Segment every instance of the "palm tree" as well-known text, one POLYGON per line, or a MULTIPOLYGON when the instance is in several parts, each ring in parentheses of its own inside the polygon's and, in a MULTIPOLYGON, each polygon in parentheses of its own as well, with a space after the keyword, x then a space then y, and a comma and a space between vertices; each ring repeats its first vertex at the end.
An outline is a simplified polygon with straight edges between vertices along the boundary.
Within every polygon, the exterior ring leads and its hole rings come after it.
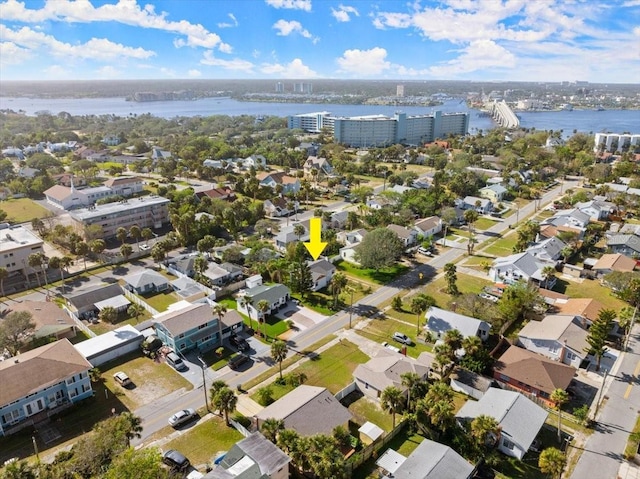
POLYGON ((265 437, 273 443, 276 444, 278 439, 279 433, 285 429, 283 420, 274 418, 266 418, 262 423, 260 430, 265 437))
POLYGON ((564 390, 560 388, 556 388, 550 396, 550 400, 554 402, 558 412, 558 425, 557 429, 558 441, 560 444, 562 440, 561 435, 561 411, 562 405, 569 401, 569 394, 564 390))
POLYGON ((402 391, 398 388, 394 386, 388 386, 383 390, 381 394, 380 399, 381 408, 389 411, 392 415, 392 420, 393 428, 395 428, 396 422, 396 413, 402 409, 402 405, 404 401, 404 395, 402 391))
POLYGON ((125 435, 127 442, 127 446, 130 446, 131 439, 137 438, 141 438, 141 433, 143 429, 141 421, 141 418, 137 416, 132 413, 127 411, 120 414, 120 418, 124 421, 126 421, 126 426, 125 435))
POLYGON ((116 309, 110 306, 106 306, 100 311, 99 315, 99 319, 104 322, 111 324, 115 323, 118 316, 118 313, 116 309))
POLYGON ((545 289, 549 289, 548 287, 553 278, 555 278, 556 270, 553 266, 546 266, 542 269, 541 274, 544 279, 545 289))
POLYGON ((283 378, 282 373, 282 362, 286 357, 288 352, 288 348, 286 342, 279 340, 277 340, 272 343, 271 348, 271 358, 279 364, 280 376, 280 382, 283 378))
POLYGON ((134 250, 133 249, 131 245, 124 243, 126 244, 122 244, 120 248, 120 252, 124 259, 125 259, 126 262, 134 250))
POLYGON ((462 347, 465 351, 465 355, 473 356, 479 352, 483 348, 483 344, 481 339, 477 336, 467 336, 462 341, 462 347))
POLYGON ((212 404, 215 403, 215 398, 219 391, 223 389, 228 387, 226 383, 222 380, 215 380, 211 385, 209 391, 209 397, 212 404))
POLYGON ((9 275, 8 271, 5 267, 0 267, 0 293, 4 296, 5 296, 4 289, 4 281, 9 275))
POLYGON ((82 241, 83 242, 79 242, 76 246, 76 252, 78 256, 82 256, 84 265, 84 270, 86 273, 86 258, 90 251, 90 247, 89 246, 86 242, 82 241))
POLYGON ((229 413, 234 411, 236 407, 237 401, 237 397, 231 389, 226 386, 219 390, 213 399, 213 403, 217 409, 223 413, 225 417, 225 421, 228 427, 230 425, 229 420, 229 413))
POLYGON ((294 234, 295 234, 298 239, 299 242, 301 238, 305 233, 306 231, 303 225, 301 224, 296 224, 293 229, 294 234))
POLYGON ((334 299, 334 309, 337 309, 338 299, 340 294, 348 284, 348 280, 345 274, 340 272, 335 273, 330 282, 330 290, 333 295, 334 299))
POLYGON ((474 209, 469 209, 464 212, 464 218, 467 223, 468 231, 468 243, 467 247, 469 256, 473 254, 473 248, 474 244, 472 236, 473 229, 473 225, 477 220, 479 216, 478 212, 474 209))
POLYGON ((263 335, 265 339, 267 338, 266 329, 266 314, 270 309, 270 305, 269 301, 265 300, 261 300, 257 303, 256 307, 260 314, 258 319, 259 323, 263 323, 263 335))
POLYGON ((561 476, 566 463, 566 456, 559 449, 551 447, 542 451, 539 457, 538 465, 543 473, 551 475, 552 479, 560 479, 561 476))
POLYGON ((201 275, 207 270, 208 266, 208 262, 207 258, 201 255, 199 255, 195 258, 194 263, 194 268, 196 272, 200 275, 201 275))
POLYGON ((145 308, 139 304, 135 303, 133 303, 128 307, 127 312, 130 317, 134 317, 137 324, 139 316, 143 314, 145 310, 145 308))
POLYGON ((133 238, 135 239, 138 252, 140 251, 139 243, 140 237, 141 239, 142 233, 140 227, 137 225, 132 225, 129 230, 129 235, 133 238))
POLYGON ((121 243, 121 245, 124 245, 126 241, 128 235, 127 230, 123 227, 118 227, 116 231, 116 237, 121 243))
POLYGON ((246 308, 247 314, 249 318, 250 324, 250 329, 253 330, 253 327, 251 313, 249 307, 252 303, 252 299, 250 295, 239 296, 239 301, 240 305, 246 308))
POLYGON ((148 242, 154 235, 151 229, 149 228, 143 228, 141 231, 141 235, 144 240, 145 240, 145 244, 149 245, 148 244, 148 242))
POLYGON ((41 253, 33 253, 28 256, 27 263, 34 271, 39 287, 41 287, 41 283, 38 271, 42 266, 44 259, 44 255, 41 253))
POLYGON ((471 436, 475 441, 476 445, 480 448, 489 444, 493 447, 495 444, 499 436, 501 428, 495 418, 487 415, 481 414, 472 420, 470 430, 471 436))
POLYGON ((444 343, 449 347, 453 354, 451 361, 455 360, 455 352, 461 348, 464 339, 461 333, 456 329, 452 329, 445 332, 443 339, 444 343))
POLYGON ((411 395, 412 391, 418 383, 422 382, 421 378, 416 372, 409 371, 401 374, 401 382, 402 386, 406 387, 408 396, 407 397, 407 407, 406 405, 407 410, 411 410, 411 395))
POLYGON ((100 255, 106 248, 106 244, 104 240, 100 239, 95 239, 97 240, 93 240, 90 244, 90 248, 93 253, 97 255, 100 255))
POLYGON ((420 318, 421 314, 434 305, 435 301, 429 296, 422 293, 413 297, 411 303, 411 311, 417 316, 417 320, 416 324, 417 328, 416 333, 418 336, 420 333, 420 318))
POLYGON ((218 324, 220 344, 222 347, 223 341, 223 336, 222 319, 227 311, 227 307, 223 304, 217 303, 212 309, 213 314, 218 317, 218 324))
POLYGON ((453 263, 447 263, 444 267, 445 278, 447 285, 447 293, 453 296, 458 296, 459 292, 456 282, 457 282, 457 266, 453 263))
POLYGON ((453 421, 455 408, 453 402, 448 400, 441 400, 431 404, 427 412, 427 413, 433 426, 437 428, 440 432, 444 433, 448 426, 453 421))

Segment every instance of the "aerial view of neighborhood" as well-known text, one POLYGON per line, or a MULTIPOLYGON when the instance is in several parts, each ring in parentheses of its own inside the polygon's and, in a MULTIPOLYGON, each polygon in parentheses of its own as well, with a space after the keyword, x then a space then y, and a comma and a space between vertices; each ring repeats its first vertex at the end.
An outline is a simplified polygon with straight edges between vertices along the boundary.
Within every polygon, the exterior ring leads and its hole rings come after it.
MULTIPOLYGON (((584 65, 579 41, 624 53, 624 24, 611 34, 607 10, 587 11, 568 4, 551 15, 540 3, 518 6, 496 0, 483 7, 454 2, 354 4, 305 0, 249 0, 245 2, 88 2, 0 2, 3 73, 0 79, 0 479, 382 479, 640 479, 640 89, 637 51, 620 70, 607 59, 584 65), (466 50, 458 58, 435 47, 443 41, 423 18, 463 23, 471 17, 495 28, 491 41, 468 25, 452 42, 466 50), (337 31, 347 24, 377 31, 366 47, 337 31), (593 30, 565 51, 571 28, 565 18, 593 30), (548 41, 563 52, 559 60, 550 52, 543 72, 537 54, 548 41), (332 61, 302 54, 324 43, 323 51, 339 48, 332 61), (242 26, 258 31, 262 22, 270 37, 241 37, 242 26), (60 67, 61 56, 76 56, 79 63, 60 67), (408 57, 394 56, 396 35, 408 57), (433 44, 430 61, 415 57, 433 44), (574 55, 575 71, 566 70, 566 55, 574 55), (212 19, 202 19, 202 5, 210 6, 212 19)), ((637 2, 620 2, 630 21, 640 18, 637 2)), ((629 36, 637 48, 638 26, 629 36)))

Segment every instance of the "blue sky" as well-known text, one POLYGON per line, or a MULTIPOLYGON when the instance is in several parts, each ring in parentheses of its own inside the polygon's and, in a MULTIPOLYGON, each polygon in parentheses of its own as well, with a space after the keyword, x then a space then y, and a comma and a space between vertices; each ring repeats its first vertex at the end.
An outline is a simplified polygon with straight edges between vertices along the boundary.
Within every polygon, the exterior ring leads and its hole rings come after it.
POLYGON ((593 82, 638 83, 640 79, 640 0, 443 0, 439 1, 287 0, 178 0, 145 2, 134 0, 67 0, 33 1, 0 0, 0 80, 129 79, 157 78, 294 79, 334 78, 353 79, 557 81, 586 80, 593 82))

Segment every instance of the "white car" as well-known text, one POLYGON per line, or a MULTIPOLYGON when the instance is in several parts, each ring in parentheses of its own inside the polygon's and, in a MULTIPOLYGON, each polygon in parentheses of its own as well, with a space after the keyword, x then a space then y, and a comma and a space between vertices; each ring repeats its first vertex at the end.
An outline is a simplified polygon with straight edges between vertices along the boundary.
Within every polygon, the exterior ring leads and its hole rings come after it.
POLYGON ((192 420, 198 416, 195 410, 191 408, 188 409, 184 409, 175 413, 169 418, 168 422, 170 426, 174 427, 178 427, 192 420))
POLYGON ((147 244, 144 244, 140 245, 140 250, 146 251, 147 250, 151 249, 151 247, 147 244))
POLYGON ((408 336, 404 334, 399 332, 395 332, 392 336, 394 340, 406 345, 411 345, 412 341, 408 336))

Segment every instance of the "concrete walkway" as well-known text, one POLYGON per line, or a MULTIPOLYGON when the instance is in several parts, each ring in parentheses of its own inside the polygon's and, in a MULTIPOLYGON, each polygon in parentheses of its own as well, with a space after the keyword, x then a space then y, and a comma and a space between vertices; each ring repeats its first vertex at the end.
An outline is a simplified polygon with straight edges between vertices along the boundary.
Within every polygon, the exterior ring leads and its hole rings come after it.
POLYGON ((619 470, 617 478, 620 479, 640 479, 640 468, 637 464, 627 462, 623 462, 619 470))

